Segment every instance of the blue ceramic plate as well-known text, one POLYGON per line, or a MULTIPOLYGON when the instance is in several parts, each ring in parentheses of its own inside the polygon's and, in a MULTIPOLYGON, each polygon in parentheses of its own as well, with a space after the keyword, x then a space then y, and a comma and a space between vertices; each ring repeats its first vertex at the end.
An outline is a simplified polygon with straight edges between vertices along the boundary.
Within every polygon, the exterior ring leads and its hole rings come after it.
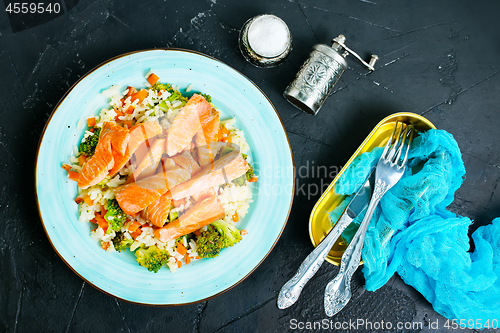
POLYGON ((271 102, 257 86, 239 72, 217 60, 196 52, 176 49, 156 49, 129 53, 112 59, 93 70, 77 82, 63 98, 55 109, 46 126, 40 142, 36 168, 36 191, 40 215, 47 235, 57 253, 81 278, 102 291, 124 300, 137 303, 153 305, 176 305, 197 302, 220 294, 243 280, 266 258, 278 240, 287 222, 293 199, 294 183, 293 160, 289 142, 278 114, 271 102), (77 194, 77 184, 69 180, 61 165, 66 162, 83 135, 84 128, 76 128, 79 120, 98 114, 100 109, 107 106, 107 100, 100 92, 112 85, 143 87, 145 81, 144 77, 152 67, 161 80, 186 88, 191 83, 193 91, 200 91, 212 95, 212 101, 221 113, 221 119, 236 117, 238 127, 244 131, 259 181, 252 184, 254 198, 248 213, 239 224, 240 229, 246 229, 248 233, 239 244, 231 248, 223 250, 218 258, 198 260, 173 273, 165 267, 157 273, 151 273, 136 263, 134 254, 129 251, 120 253, 109 253, 102 250, 99 244, 90 238, 91 223, 78 222, 78 208, 73 200, 77 194))

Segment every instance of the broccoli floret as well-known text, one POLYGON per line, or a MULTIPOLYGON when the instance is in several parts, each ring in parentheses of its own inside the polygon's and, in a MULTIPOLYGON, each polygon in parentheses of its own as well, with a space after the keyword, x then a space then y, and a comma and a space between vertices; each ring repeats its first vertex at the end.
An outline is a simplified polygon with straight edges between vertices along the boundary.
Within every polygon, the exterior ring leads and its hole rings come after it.
POLYGON ((146 268, 150 271, 157 273, 160 268, 166 263, 169 258, 168 251, 159 249, 155 244, 146 248, 139 248, 135 253, 137 262, 142 266, 146 268))
POLYGON ((166 99, 167 101, 171 102, 175 100, 179 100, 185 102, 189 101, 188 100, 188 98, 183 96, 180 92, 172 90, 168 92, 170 92, 170 96, 166 99))
POLYGON ((156 91, 159 91, 163 89, 163 90, 170 91, 172 90, 171 85, 172 84, 167 83, 163 83, 157 82, 150 88, 156 91))
POLYGON ((232 224, 222 220, 217 220, 207 227, 207 230, 202 232, 197 241, 197 252, 200 257, 205 258, 210 258, 217 257, 222 249, 225 248, 230 247, 239 242, 242 238, 239 230, 232 224))
POLYGON ((90 157, 94 155, 96 147, 98 143, 101 130, 100 128, 94 126, 94 130, 93 135, 87 136, 84 141, 80 144, 79 149, 80 153, 88 157, 90 157))
POLYGON ((218 220, 210 224, 215 227, 221 236, 223 245, 223 248, 230 247, 242 240, 242 237, 239 230, 232 224, 223 220, 218 220))
POLYGON ((254 177, 254 171, 253 167, 249 164, 248 163, 249 167, 249 168, 246 173, 246 180, 248 181, 254 177))
POLYGON ((197 251, 198 255, 202 258, 213 258, 218 256, 223 247, 223 244, 221 236, 217 229, 210 225, 209 224, 206 231, 203 231, 197 241, 197 251))
POLYGON ((120 207, 116 199, 111 199, 113 200, 108 200, 108 209, 104 217, 108 224, 109 225, 108 230, 120 231, 126 221, 126 215, 120 207))
POLYGON ((125 237, 125 233, 121 231, 118 231, 113 239, 112 239, 115 250, 120 252, 124 251, 128 248, 133 244, 134 240, 133 238, 127 238, 125 237))
POLYGON ((180 100, 184 102, 187 102, 188 98, 183 96, 181 93, 173 89, 171 84, 167 83, 159 83, 159 82, 155 84, 150 88, 156 91, 164 90, 169 91, 170 95, 166 100, 170 102, 176 100, 180 100))

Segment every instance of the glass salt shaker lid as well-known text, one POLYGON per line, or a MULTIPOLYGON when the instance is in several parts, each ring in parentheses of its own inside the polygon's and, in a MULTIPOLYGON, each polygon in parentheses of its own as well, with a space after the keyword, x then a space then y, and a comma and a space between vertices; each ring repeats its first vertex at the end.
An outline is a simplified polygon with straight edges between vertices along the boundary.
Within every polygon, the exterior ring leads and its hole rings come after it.
POLYGON ((265 14, 251 18, 245 23, 240 32, 239 39, 239 44, 240 50, 247 61, 258 67, 270 67, 275 66, 283 61, 291 50, 292 39, 291 34, 285 22, 277 16, 269 14, 265 14))

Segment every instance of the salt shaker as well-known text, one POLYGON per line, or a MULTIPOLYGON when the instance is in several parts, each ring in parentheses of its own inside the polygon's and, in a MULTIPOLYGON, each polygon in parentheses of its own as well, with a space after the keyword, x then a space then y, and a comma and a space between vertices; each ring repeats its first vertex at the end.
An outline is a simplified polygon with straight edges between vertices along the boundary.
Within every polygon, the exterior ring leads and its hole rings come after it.
POLYGON ((241 52, 247 61, 258 67, 272 67, 281 63, 287 56, 291 49, 292 39, 291 34, 285 22, 277 16, 269 14, 265 14, 256 16, 248 20, 243 26, 239 35, 239 47, 241 52))
POLYGON ((340 35, 332 40, 333 43, 331 47, 324 44, 319 44, 315 45, 310 53, 309 57, 304 63, 297 74, 295 79, 286 88, 283 95, 288 101, 298 108, 312 115, 316 115, 337 82, 348 66, 346 60, 347 55, 351 54, 371 71, 375 71, 374 66, 378 59, 378 55, 372 55, 371 59, 368 64, 357 54, 345 45, 345 35, 340 35))

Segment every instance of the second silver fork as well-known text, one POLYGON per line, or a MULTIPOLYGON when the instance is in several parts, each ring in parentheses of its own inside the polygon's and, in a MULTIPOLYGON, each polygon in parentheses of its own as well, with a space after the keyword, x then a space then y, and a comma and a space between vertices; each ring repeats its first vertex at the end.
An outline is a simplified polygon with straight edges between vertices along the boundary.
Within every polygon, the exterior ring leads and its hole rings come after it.
POLYGON ((352 276, 359 265, 365 237, 368 225, 379 202, 383 195, 400 180, 404 172, 407 160, 408 151, 412 141, 414 129, 412 125, 406 126, 403 124, 399 128, 397 122, 392 134, 384 150, 376 168, 375 185, 371 200, 361 224, 357 232, 342 256, 340 269, 338 275, 326 286, 324 302, 325 311, 328 316, 332 316, 342 310, 349 301, 351 297, 351 291, 350 284, 352 276))

